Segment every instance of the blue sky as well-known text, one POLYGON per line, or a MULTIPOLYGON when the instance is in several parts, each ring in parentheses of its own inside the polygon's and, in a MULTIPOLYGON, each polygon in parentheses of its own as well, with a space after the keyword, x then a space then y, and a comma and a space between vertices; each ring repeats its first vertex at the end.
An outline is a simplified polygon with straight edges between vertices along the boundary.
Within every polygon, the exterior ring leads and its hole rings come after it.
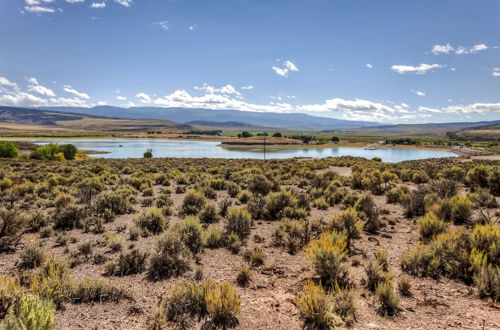
POLYGON ((182 107, 257 111, 300 112, 335 118, 405 123, 500 119, 500 0, 217 0, 2 0, 0 8, 0 104, 23 106, 92 106, 96 105, 182 107))

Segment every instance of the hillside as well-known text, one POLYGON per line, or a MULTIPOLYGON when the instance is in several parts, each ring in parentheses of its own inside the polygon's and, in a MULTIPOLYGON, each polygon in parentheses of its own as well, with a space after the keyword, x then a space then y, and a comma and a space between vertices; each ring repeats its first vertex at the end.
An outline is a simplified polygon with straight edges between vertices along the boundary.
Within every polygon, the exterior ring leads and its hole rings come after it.
POLYGON ((92 108, 82 108, 62 107, 42 108, 46 110, 55 110, 72 113, 84 113, 90 115, 138 119, 151 119, 168 120, 181 123, 197 121, 214 122, 232 122, 245 123, 252 126, 260 126, 284 129, 299 130, 310 130, 333 129, 372 126, 378 125, 374 122, 352 121, 321 117, 317 117, 301 113, 283 113, 257 112, 233 110, 220 110, 176 108, 141 107, 129 108, 125 108, 106 106, 99 106, 92 108))
POLYGON ((414 124, 407 124, 385 125, 370 127, 366 127, 351 129, 347 130, 350 132, 362 133, 381 134, 408 135, 422 136, 425 135, 433 135, 446 136, 448 132, 450 132, 479 127, 490 125, 500 124, 500 119, 495 121, 465 122, 436 123, 414 124))
POLYGON ((495 123, 497 124, 485 125, 477 127, 470 127, 454 132, 447 132, 448 137, 459 140, 488 141, 495 140, 500 141, 500 123, 495 123))
POLYGON ((2 106, 0 109, 0 133, 4 132, 10 135, 14 133, 19 134, 38 132, 44 134, 79 134, 112 133, 116 132, 125 133, 135 133, 151 131, 158 131, 174 133, 195 128, 191 125, 187 124, 180 124, 165 120, 141 120, 118 118, 99 116, 77 113, 68 113, 52 110, 26 109, 27 108, 6 107, 2 106))

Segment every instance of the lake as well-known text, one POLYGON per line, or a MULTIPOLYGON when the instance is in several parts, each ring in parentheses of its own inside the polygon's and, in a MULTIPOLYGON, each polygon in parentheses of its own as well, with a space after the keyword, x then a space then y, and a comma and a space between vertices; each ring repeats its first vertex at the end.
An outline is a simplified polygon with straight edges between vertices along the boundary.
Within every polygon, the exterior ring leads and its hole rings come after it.
MULTIPOLYGON (((107 158, 142 158, 144 152, 148 149, 152 149, 154 157, 195 158, 241 158, 264 159, 263 147, 257 147, 253 148, 232 146, 231 147, 221 146, 219 141, 196 141, 153 139, 68 139, 36 140, 32 142, 41 145, 51 143, 65 144, 72 143, 82 150, 106 151, 110 153, 93 155, 94 157, 107 158)), ((294 147, 266 148, 266 159, 278 159, 300 157, 320 158, 348 156, 370 158, 379 157, 385 162, 396 162, 431 158, 458 157, 454 153, 438 150, 414 149, 387 149, 367 150, 355 147, 294 147)))

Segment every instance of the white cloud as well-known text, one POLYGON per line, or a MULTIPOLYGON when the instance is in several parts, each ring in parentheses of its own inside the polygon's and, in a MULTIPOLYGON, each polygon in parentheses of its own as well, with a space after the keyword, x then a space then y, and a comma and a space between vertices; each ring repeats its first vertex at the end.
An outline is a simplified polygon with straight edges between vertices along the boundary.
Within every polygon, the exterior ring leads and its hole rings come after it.
POLYGON ((160 22, 155 22, 151 24, 158 26, 164 30, 167 31, 169 29, 168 24, 168 22, 166 21, 158 21, 160 22))
POLYGON ((18 87, 18 85, 16 83, 12 82, 6 78, 0 76, 0 86, 4 86, 10 88, 17 89, 18 87))
POLYGON ((192 24, 194 25, 190 25, 188 28, 189 31, 193 31, 197 30, 197 24, 192 24))
POLYGON ((365 67, 370 69, 373 68, 373 65, 369 63, 368 63, 364 66, 367 66, 365 67))
POLYGON ((72 4, 77 3, 81 3, 86 1, 84 0, 67 0, 65 1, 72 4))
POLYGON ((420 106, 418 109, 419 112, 426 112, 437 113, 441 113, 442 111, 438 109, 427 107, 420 106))
POLYGON ((255 87, 252 85, 248 85, 246 86, 242 86, 241 89, 244 90, 251 90, 255 87))
POLYGON ((19 106, 26 106, 26 107, 47 105, 47 101, 41 98, 35 96, 28 93, 22 92, 12 94, 8 94, 0 95, 0 104, 4 105, 19 106))
POLYGON ((152 102, 152 100, 150 96, 148 94, 144 93, 139 93, 135 96, 140 100, 141 103, 148 104, 152 102))
POLYGON ((235 89, 232 85, 228 84, 220 88, 218 88, 211 86, 206 83, 205 83, 201 86, 195 86, 194 89, 204 91, 210 94, 219 93, 227 95, 232 95, 241 96, 241 93, 235 89))
POLYGON ((396 72, 400 74, 414 73, 417 74, 424 74, 428 71, 434 69, 442 68, 443 66, 439 64, 420 64, 417 66, 399 65, 395 65, 391 66, 391 69, 396 72))
POLYGON ((34 6, 43 4, 50 3, 54 2, 54 0, 25 0, 26 5, 30 6, 34 6))
POLYGON ((90 7, 92 8, 101 9, 99 8, 104 8, 106 7, 106 3, 104 2, 100 2, 102 3, 92 3, 90 7))
POLYGON ((116 99, 121 101, 125 101, 128 99, 126 97, 122 96, 117 96, 116 99))
POLYGON ((70 86, 69 85, 65 85, 67 86, 64 86, 63 90, 68 93, 72 94, 78 97, 78 98, 85 99, 90 99, 89 95, 85 93, 79 92, 70 86))
POLYGON ((26 78, 26 79, 30 84, 35 85, 39 85, 39 83, 37 79, 33 77, 29 77, 31 78, 26 78))
POLYGON ((40 95, 52 97, 54 97, 56 96, 54 92, 50 89, 46 87, 39 85, 31 85, 28 89, 28 91, 36 93, 40 95))
POLYGON ((496 77, 500 77, 500 68, 494 68, 492 72, 492 76, 496 77))
POLYGON ((36 13, 40 13, 38 14, 45 13, 54 13, 55 11, 53 8, 40 6, 25 6, 24 9, 29 12, 36 13))
POLYGON ((449 106, 443 109, 444 111, 449 113, 466 114, 485 114, 493 112, 494 113, 500 113, 500 103, 473 103, 475 104, 463 105, 457 105, 449 106))
POLYGON ((478 53, 478 52, 487 50, 489 47, 485 44, 478 44, 474 45, 471 47, 460 46, 456 47, 453 46, 448 43, 448 44, 444 45, 440 45, 438 44, 433 46, 432 51, 434 55, 444 54, 448 54, 453 53, 458 55, 469 54, 473 54, 478 53))
POLYGON ((292 62, 288 60, 283 63, 283 67, 272 66, 272 68, 275 72, 277 74, 284 77, 288 77, 289 73, 292 72, 298 72, 299 70, 297 66, 292 62))
POLYGON ((130 7, 133 2, 133 0, 115 0, 115 2, 125 7, 130 7))
POLYGON ((454 50, 454 48, 449 44, 443 45, 439 45, 439 44, 433 46, 432 53, 436 55, 441 53, 448 54, 454 50))
POLYGON ((426 93, 418 90, 412 90, 412 92, 416 94, 418 96, 426 96, 426 93))

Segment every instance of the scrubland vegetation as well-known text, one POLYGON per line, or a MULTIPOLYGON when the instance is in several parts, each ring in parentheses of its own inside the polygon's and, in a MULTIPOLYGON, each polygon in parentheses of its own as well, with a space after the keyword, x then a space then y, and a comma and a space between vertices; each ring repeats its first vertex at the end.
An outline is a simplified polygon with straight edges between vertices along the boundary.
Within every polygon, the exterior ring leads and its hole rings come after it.
POLYGON ((196 159, 60 160, 76 158, 76 150, 50 147, 36 152, 32 159, 2 159, 0 163, 0 324, 6 329, 99 328, 201 328, 205 329, 234 328, 314 329, 367 328, 494 328, 500 325, 498 306, 500 300, 500 230, 499 226, 500 164, 486 161, 465 162, 449 159, 414 161, 392 164, 353 158, 310 160, 224 160, 196 159))

